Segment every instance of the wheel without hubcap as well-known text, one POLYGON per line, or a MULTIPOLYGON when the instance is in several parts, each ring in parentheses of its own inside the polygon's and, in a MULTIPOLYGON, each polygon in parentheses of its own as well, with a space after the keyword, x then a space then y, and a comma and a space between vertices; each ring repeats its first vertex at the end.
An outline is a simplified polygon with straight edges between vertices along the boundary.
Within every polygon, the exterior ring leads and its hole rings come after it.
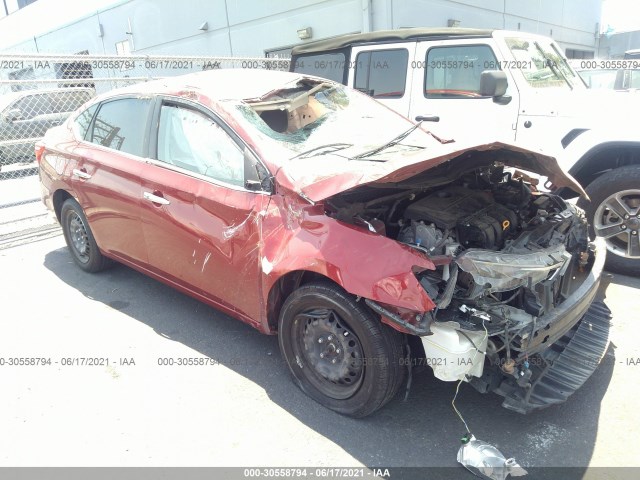
POLYGON ((109 266, 112 262, 101 254, 93 236, 86 217, 79 204, 73 199, 67 199, 62 206, 60 214, 60 219, 66 243, 76 264, 82 269, 88 272, 97 272, 109 266))
POLYGON ((296 357, 302 357, 311 367, 309 380, 319 389, 323 390, 328 395, 336 399, 343 399, 351 397, 361 385, 364 371, 362 363, 363 355, 362 348, 359 340, 348 328, 340 317, 333 310, 310 310, 296 315, 294 323, 296 341, 293 346, 296 357))
POLYGON ((298 386, 311 397, 326 407, 346 415, 357 417, 369 415, 389 401, 397 392, 405 373, 403 365, 404 338, 400 333, 381 323, 380 318, 367 307, 336 285, 322 282, 304 285, 289 295, 281 309, 279 323, 279 343, 284 358, 298 386))
POLYGON ((79 261, 85 264, 89 261, 90 246, 86 228, 82 220, 76 212, 73 211, 69 213, 69 230, 72 243, 72 248, 74 248, 74 252, 79 261))

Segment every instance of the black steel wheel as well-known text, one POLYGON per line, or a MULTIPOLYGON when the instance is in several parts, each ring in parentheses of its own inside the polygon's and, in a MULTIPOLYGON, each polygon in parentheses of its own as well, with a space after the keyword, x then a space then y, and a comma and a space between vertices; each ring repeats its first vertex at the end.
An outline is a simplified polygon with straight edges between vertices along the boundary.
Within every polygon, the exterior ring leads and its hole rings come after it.
POLYGON ((286 300, 280 313, 279 328, 279 340, 282 353, 296 382, 303 391, 326 407, 348 416, 363 417, 379 409, 396 394, 404 376, 405 368, 402 361, 404 340, 401 334, 381 323, 379 317, 340 288, 330 283, 306 284, 292 293, 286 300))
POLYGON ((111 261, 102 255, 96 243, 86 218, 79 204, 73 199, 67 199, 63 204, 61 210, 61 223, 65 240, 75 263, 83 270, 89 272, 97 272, 104 269, 111 264, 111 261))

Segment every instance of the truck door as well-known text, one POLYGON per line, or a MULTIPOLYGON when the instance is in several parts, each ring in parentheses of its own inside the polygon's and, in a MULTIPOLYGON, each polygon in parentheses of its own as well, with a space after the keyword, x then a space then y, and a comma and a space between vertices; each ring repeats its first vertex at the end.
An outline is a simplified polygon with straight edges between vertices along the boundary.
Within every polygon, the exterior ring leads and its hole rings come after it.
POLYGON ((350 59, 348 85, 360 91, 369 95, 404 116, 409 114, 412 97, 411 87, 413 70, 411 67, 414 57, 416 42, 404 42, 395 44, 371 45, 353 47, 350 59))
POLYGON ((417 116, 435 115, 439 117, 440 121, 429 126, 430 130, 442 137, 463 140, 475 140, 481 142, 500 140, 514 141, 518 110, 518 91, 509 71, 505 71, 509 86, 505 96, 498 99, 480 96, 480 76, 484 70, 500 70, 501 65, 489 43, 489 39, 482 43, 471 43, 467 40, 419 41, 416 48, 412 89, 413 95, 409 116, 413 120, 417 116))

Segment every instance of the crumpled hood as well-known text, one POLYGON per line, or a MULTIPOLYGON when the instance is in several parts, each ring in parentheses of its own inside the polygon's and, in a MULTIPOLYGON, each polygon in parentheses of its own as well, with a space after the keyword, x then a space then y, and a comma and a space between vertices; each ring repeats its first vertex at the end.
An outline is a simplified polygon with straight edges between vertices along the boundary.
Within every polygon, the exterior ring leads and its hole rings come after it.
POLYGON ((387 159, 383 161, 372 161, 368 159, 349 159, 336 154, 329 154, 306 158, 295 158, 285 163, 276 173, 276 181, 280 186, 297 193, 309 200, 316 202, 363 185, 393 183, 406 180, 418 174, 473 151, 496 151, 496 159, 509 166, 519 168, 545 176, 557 187, 566 187, 586 197, 584 190, 570 175, 562 171, 555 158, 500 141, 481 145, 463 146, 459 143, 436 144, 424 150, 405 152, 393 152, 392 147, 383 155, 376 156, 376 160, 387 159))

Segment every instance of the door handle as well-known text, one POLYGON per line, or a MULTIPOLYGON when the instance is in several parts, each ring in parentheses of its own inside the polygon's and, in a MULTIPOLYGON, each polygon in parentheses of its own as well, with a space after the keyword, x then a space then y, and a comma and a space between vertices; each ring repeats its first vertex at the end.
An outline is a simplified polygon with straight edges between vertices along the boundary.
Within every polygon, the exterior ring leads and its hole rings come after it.
POLYGON ((435 115, 430 115, 426 116, 417 116, 415 117, 415 121, 421 121, 426 122, 424 121, 433 122, 438 122, 440 121, 440 117, 435 115))
POLYGON ((145 192, 144 191, 143 196, 146 200, 152 201, 150 202, 163 205, 169 205, 170 203, 171 202, 163 197, 155 195, 149 192, 145 192))
POLYGON ((82 179, 90 179, 91 177, 91 175, 86 172, 86 171, 78 169, 73 169, 72 173, 75 176, 82 179))

